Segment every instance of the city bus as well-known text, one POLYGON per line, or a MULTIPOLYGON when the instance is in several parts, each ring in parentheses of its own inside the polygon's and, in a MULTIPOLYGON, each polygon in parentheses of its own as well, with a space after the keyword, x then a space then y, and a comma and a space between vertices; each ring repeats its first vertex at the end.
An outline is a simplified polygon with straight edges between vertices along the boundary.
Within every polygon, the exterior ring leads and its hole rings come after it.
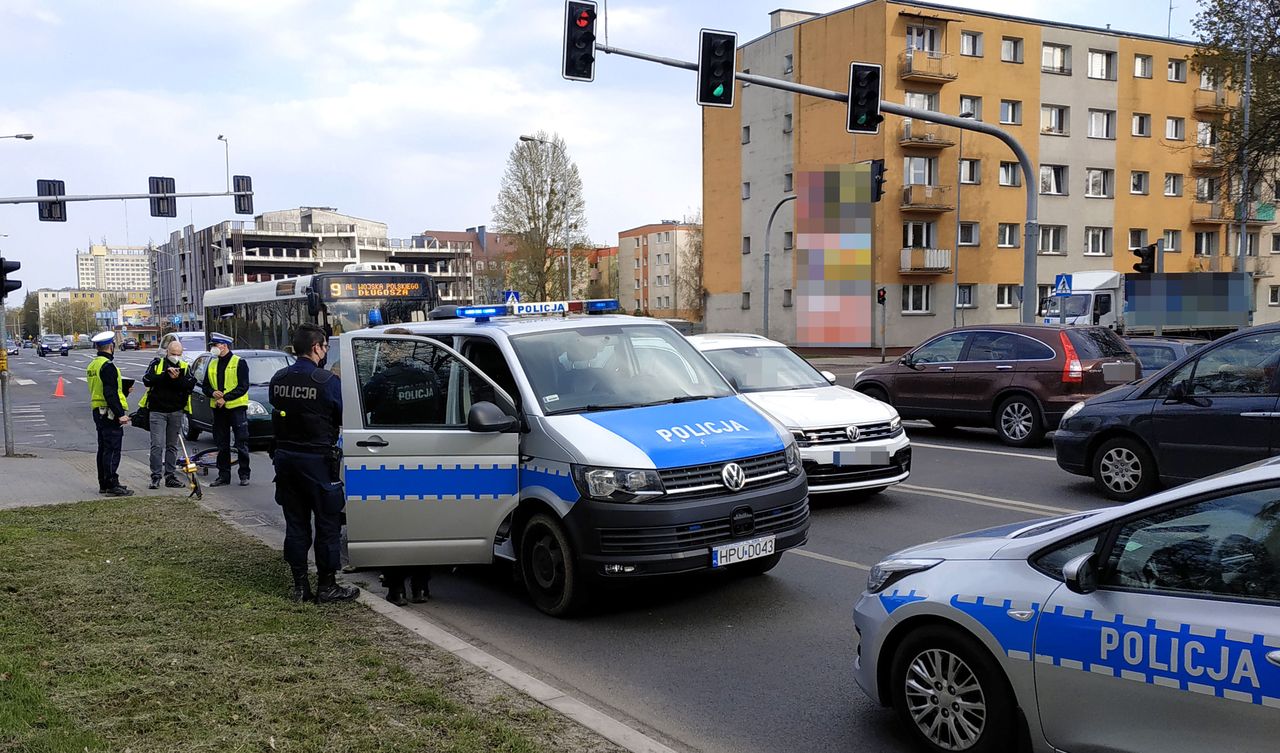
POLYGON ((252 283, 207 291, 203 297, 206 331, 223 333, 233 338, 235 348, 290 351, 291 332, 300 324, 309 322, 320 326, 333 338, 345 332, 380 325, 428 321, 429 312, 438 305, 438 295, 433 277, 422 273, 405 272, 399 263, 348 264, 342 272, 323 272, 286 279, 252 283))

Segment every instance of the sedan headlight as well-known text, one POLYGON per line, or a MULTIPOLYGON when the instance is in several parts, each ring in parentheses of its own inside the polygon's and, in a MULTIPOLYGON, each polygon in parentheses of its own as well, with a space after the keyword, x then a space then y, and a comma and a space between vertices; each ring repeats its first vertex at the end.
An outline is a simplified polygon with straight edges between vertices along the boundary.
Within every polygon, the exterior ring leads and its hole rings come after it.
POLYGON ((247 415, 265 415, 269 413, 262 404, 256 401, 250 400, 247 405, 247 415))
POLYGON ((663 495, 664 490, 658 471, 650 469, 617 469, 578 465, 574 464, 572 468, 574 479, 579 490, 584 496, 602 501, 619 502, 638 502, 663 495))
POLYGON ((794 476, 800 475, 803 471, 803 464, 801 454, 798 445, 794 442, 786 444, 785 453, 788 472, 794 476))
POLYGON ((919 559, 893 559, 885 560, 877 564, 871 569, 867 583, 867 592, 873 594, 879 592, 894 582, 910 574, 927 570, 941 563, 942 559, 919 559))
POLYGON ((1075 416, 1085 407, 1086 403, 1082 401, 1074 404, 1068 409, 1061 420, 1064 423, 1075 416))

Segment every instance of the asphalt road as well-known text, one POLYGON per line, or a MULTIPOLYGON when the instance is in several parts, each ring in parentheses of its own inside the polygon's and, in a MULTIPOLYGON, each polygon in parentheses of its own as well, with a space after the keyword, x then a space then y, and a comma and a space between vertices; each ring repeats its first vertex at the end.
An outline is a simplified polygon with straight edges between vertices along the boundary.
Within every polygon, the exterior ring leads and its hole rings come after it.
MULTIPOLYGON (((544 617, 527 604, 502 567, 468 568, 437 575, 432 584, 433 602, 413 607, 486 649, 680 749, 711 752, 844 751, 863 753, 911 750, 904 731, 888 711, 872 706, 854 684, 851 611, 871 564, 900 548, 967 530, 1106 505, 1087 480, 1058 470, 1049 447, 1009 451, 988 431, 941 432, 909 422, 914 448, 914 471, 908 482, 869 500, 815 499, 807 548, 786 555, 779 566, 765 577, 743 578, 724 573, 661 580, 604 593, 589 614, 568 621, 544 617)), ((88 351, 41 359, 26 351, 10 360, 19 444, 90 451, 94 449, 83 370, 91 355, 88 351), (66 398, 51 397, 58 375, 66 380, 66 398)), ((280 523, 267 474, 258 472, 253 486, 234 493, 262 512, 263 519, 280 523)), ((122 353, 117 359, 126 376, 139 377, 155 351, 122 353)), ((125 450, 143 460, 148 442, 143 431, 127 430, 125 450)), ((269 466, 266 456, 254 459, 258 470, 269 466)))

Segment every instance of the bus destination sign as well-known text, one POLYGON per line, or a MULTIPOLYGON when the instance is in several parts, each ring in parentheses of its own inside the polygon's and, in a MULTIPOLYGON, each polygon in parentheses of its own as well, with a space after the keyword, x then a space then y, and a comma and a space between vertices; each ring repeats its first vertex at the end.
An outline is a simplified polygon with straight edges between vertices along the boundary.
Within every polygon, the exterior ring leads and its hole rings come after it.
POLYGON ((329 292, 333 298, 420 298, 426 295, 425 285, 423 281, 410 279, 386 279, 382 280, 368 280, 330 281, 329 292))

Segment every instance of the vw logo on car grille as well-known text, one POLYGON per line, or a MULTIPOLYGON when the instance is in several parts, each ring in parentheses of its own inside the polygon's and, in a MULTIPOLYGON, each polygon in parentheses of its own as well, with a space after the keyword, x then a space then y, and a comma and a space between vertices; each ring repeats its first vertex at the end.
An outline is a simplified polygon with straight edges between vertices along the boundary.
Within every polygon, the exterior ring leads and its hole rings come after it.
POLYGON ((739 491, 745 486, 746 480, 745 471, 736 463, 728 463, 723 468, 721 473, 722 481, 727 488, 732 491, 739 491))
POLYGON ((854 425, 847 426, 845 433, 850 442, 857 442, 860 437, 860 430, 858 426, 854 425))

